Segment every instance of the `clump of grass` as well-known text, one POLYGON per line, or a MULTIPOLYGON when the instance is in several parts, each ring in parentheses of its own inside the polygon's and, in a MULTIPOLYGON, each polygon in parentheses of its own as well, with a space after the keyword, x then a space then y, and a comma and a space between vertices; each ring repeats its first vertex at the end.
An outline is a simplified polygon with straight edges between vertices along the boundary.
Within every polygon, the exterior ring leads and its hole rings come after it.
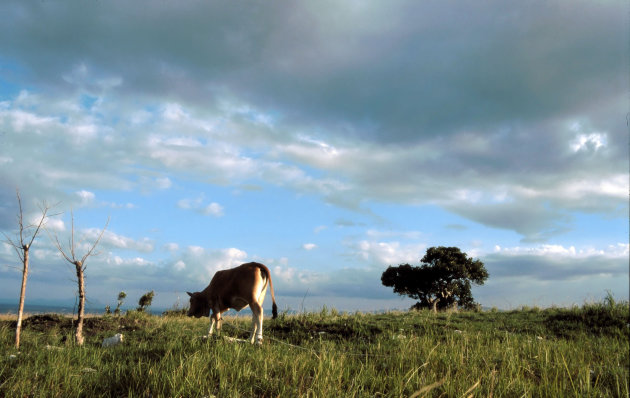
POLYGON ((630 307, 627 301, 616 302, 610 293, 602 302, 591 303, 587 303, 580 307, 575 307, 568 309, 558 308, 551 310, 546 320, 546 326, 558 336, 569 337, 574 337, 581 334, 586 334, 607 335, 620 338, 630 339, 630 307))

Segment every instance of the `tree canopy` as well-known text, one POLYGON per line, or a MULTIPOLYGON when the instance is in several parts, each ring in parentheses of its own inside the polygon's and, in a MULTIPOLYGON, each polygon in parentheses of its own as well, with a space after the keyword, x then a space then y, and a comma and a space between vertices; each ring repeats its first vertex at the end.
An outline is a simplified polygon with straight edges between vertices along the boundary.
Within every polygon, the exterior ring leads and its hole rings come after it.
POLYGON ((390 266, 383 273, 381 279, 384 286, 393 287, 395 293, 408 296, 419 301, 412 308, 431 308, 435 311, 452 307, 456 304, 460 307, 467 308, 474 308, 476 304, 471 294, 471 284, 482 285, 489 276, 481 260, 471 258, 456 247, 440 247, 430 247, 421 261, 421 266, 412 266, 408 264, 402 264, 398 266, 390 266))

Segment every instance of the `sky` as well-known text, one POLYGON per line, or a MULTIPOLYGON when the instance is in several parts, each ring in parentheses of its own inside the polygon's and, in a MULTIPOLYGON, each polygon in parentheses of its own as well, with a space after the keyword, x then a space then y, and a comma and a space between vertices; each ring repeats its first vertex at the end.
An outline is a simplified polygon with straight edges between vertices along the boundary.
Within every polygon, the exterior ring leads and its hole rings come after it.
POLYGON ((409 308, 414 302, 381 285, 380 276, 389 265, 418 264, 429 246, 454 246, 483 262, 490 275, 484 286, 473 286, 473 296, 483 307, 566 306, 601 300, 607 294, 627 301, 629 292, 629 133, 627 119, 630 109, 628 5, 623 1, 417 1, 413 0, 291 1, 5 1, 0 2, 0 227, 0 301, 17 303, 21 278, 20 261, 7 239, 16 239, 18 207, 16 189, 22 198, 25 221, 36 223, 45 202, 52 215, 32 246, 26 301, 73 305, 77 292, 73 269, 52 244, 55 236, 66 249, 74 226, 77 256, 82 256, 110 219, 96 252, 85 262, 87 300, 95 307, 114 306, 119 291, 126 291, 131 307, 148 290, 155 290, 154 307, 187 306, 186 291, 202 291, 216 271, 251 261, 264 262, 271 271, 279 310, 316 310, 325 306, 345 311, 376 311, 409 308))

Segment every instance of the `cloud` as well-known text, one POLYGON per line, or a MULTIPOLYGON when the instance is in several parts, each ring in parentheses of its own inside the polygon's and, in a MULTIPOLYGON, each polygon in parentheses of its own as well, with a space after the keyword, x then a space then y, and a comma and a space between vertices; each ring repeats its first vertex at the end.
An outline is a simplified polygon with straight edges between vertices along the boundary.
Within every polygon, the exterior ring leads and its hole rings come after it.
MULTIPOLYGON (((154 249, 154 241, 148 238, 144 238, 137 240, 117 234, 108 230, 105 230, 99 243, 99 247, 114 249, 119 249, 130 250, 148 253, 152 252, 154 249)), ((93 228, 89 228, 82 231, 81 235, 76 239, 86 244, 92 245, 101 233, 103 229, 93 228)))
POLYGON ((319 225, 313 229, 313 232, 316 234, 318 234, 324 231, 329 227, 325 225, 319 225))
POLYGON ((539 281, 559 281, 578 280, 590 277, 604 276, 613 277, 620 277, 627 276, 627 266, 629 251, 629 244, 611 245, 603 249, 566 247, 559 245, 543 245, 525 248, 518 247, 508 248, 496 247, 494 253, 490 253, 484 256, 483 260, 492 278, 504 278, 527 277, 539 281))
POLYGON ((417 262, 426 248, 426 244, 422 243, 411 243, 403 244, 397 241, 388 241, 390 242, 378 241, 362 240, 357 243, 351 245, 354 255, 363 261, 371 265, 383 266, 394 265, 405 263, 411 264, 417 262))
POLYGON ((185 261, 179 260, 174 264, 174 268, 176 271, 180 271, 185 269, 186 267, 185 261))
POLYGON ((590 134, 581 134, 576 137, 571 143, 571 149, 576 152, 583 151, 596 151, 607 146, 607 135, 600 133, 592 133, 590 134))
POLYGON ((213 202, 209 204, 203 209, 203 214, 208 215, 210 215, 216 217, 220 217, 224 215, 223 208, 224 207, 215 202, 213 202))
POLYGON ((200 214, 207 215, 205 216, 222 217, 224 214, 224 207, 214 201, 208 204, 204 204, 204 196, 202 195, 195 199, 182 199, 177 202, 177 206, 182 209, 187 210, 192 210, 200 214))
POLYGON ((305 243, 307 244, 303 244, 302 246, 304 250, 310 251, 318 247, 317 246, 317 245, 313 243, 305 243))
MULTIPOLYGON (((62 107, 49 98, 38 96, 30 100, 29 111, 33 120, 23 119, 23 131, 13 131, 12 122, 22 111, 17 99, 0 110, 0 122, 12 133, 5 137, 6 157, 37 155, 30 168, 16 167, 8 180, 20 180, 29 185, 37 185, 47 198, 64 199, 67 195, 57 188, 66 184, 90 187, 79 191, 74 199, 80 204, 134 207, 96 201, 92 189, 169 189, 173 182, 166 174, 202 178, 212 183, 238 185, 250 181, 287 187, 301 194, 317 195, 330 204, 365 212, 364 204, 373 201, 409 204, 435 204, 472 220, 489 226, 514 230, 530 241, 547 239, 572 227, 572 221, 565 211, 581 211, 618 214, 628 207, 624 196, 628 189, 623 155, 612 142, 620 142, 617 132, 585 137, 608 142, 590 154, 570 149, 576 138, 574 124, 551 121, 533 127, 549 134, 529 141, 531 130, 523 128, 507 133, 464 132, 447 137, 429 138, 403 146, 354 140, 351 135, 343 139, 325 137, 316 139, 302 134, 284 134, 284 143, 280 143, 276 135, 286 127, 277 125, 261 129, 241 120, 233 124, 237 131, 260 130, 254 143, 241 139, 238 134, 227 136, 202 127, 214 123, 215 116, 202 114, 183 105, 177 107, 188 116, 177 127, 183 134, 174 137, 168 134, 169 127, 151 122, 126 124, 128 129, 117 133, 105 124, 96 124, 96 137, 77 146, 68 130, 74 126, 67 110, 54 116, 38 116, 62 107), (71 158, 61 155, 67 151, 51 152, 46 149, 51 145, 38 138, 44 130, 53 137, 52 146, 75 149, 71 158), (31 142, 28 146, 16 145, 25 139, 31 142)), ((217 216, 224 214, 223 206, 215 202, 202 204, 196 199, 181 199, 178 205, 183 208, 197 207, 201 214, 217 216)), ((102 102, 103 111, 124 121, 132 114, 105 98, 102 102)), ((580 127, 580 134, 603 134, 586 132, 601 130, 591 122, 580 127)))
POLYGON ((408 240, 418 240, 422 237, 422 233, 418 231, 406 231, 384 230, 368 229, 366 232, 367 237, 371 239, 378 240, 385 238, 389 238, 396 237, 408 240))
POLYGON ((246 252, 236 248, 214 249, 197 246, 190 246, 182 253, 176 254, 171 261, 174 264, 175 274, 179 280, 188 282, 195 281, 207 281, 206 284, 209 283, 211 278, 217 271, 232 268, 241 264, 245 261, 248 256, 246 252), (185 267, 180 266, 183 263, 185 267), (185 274, 181 273, 185 271, 185 274))
POLYGON ((94 202, 95 196, 96 195, 92 192, 81 190, 74 193, 80 198, 80 204, 81 206, 85 206, 89 205, 94 202))
POLYGON ((167 251, 174 252, 178 251, 180 247, 179 244, 172 242, 164 245, 164 247, 167 251))

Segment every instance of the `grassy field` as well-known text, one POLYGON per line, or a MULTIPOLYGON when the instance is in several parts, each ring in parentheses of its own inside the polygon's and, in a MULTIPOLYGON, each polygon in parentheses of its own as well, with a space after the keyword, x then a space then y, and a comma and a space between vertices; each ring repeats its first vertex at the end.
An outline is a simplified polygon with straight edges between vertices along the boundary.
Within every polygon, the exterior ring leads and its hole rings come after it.
MULTIPOLYGON (((254 346, 218 338, 207 340, 200 338, 207 330, 208 320, 171 316, 153 316, 135 312, 119 317, 90 317, 85 323, 86 343, 82 348, 72 344, 72 320, 57 315, 33 316, 26 320, 19 353, 13 348, 14 322, 6 318, 0 321, 0 396, 13 397, 263 397, 471 397, 629 397, 629 303, 605 302, 567 309, 523 309, 507 312, 494 311, 449 313, 409 312, 378 314, 342 314, 332 310, 296 315, 281 314, 277 320, 265 320, 265 345, 254 346), (101 339, 123 332, 124 344, 101 349, 101 339)), ((246 338, 250 318, 225 319, 223 335, 246 338)))

